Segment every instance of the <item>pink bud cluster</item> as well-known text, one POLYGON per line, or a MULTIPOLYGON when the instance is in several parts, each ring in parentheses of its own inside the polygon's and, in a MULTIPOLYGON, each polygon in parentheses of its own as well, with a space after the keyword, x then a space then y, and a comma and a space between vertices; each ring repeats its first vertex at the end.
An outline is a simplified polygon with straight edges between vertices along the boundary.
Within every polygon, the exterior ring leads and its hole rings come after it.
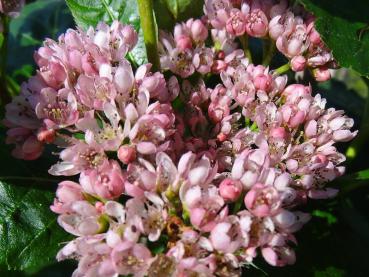
POLYGON ((257 38, 270 39, 279 51, 290 60, 290 66, 292 70, 297 72, 302 71, 306 68, 310 68, 317 81, 325 81, 331 78, 329 68, 335 68, 337 65, 330 51, 321 39, 319 34, 314 27, 314 17, 300 7, 288 7, 288 1, 284 0, 279 1, 275 0, 268 1, 254 0, 249 1, 213 0, 206 0, 204 7, 205 16, 200 20, 191 19, 184 23, 175 25, 174 36, 161 32, 162 57, 161 61, 164 69, 168 69, 185 79, 196 71, 203 75, 210 72, 217 73, 224 71, 232 62, 235 52, 239 47, 236 38, 243 40, 248 36, 257 38), (206 39, 210 30, 212 41, 208 47, 206 39))
POLYGON ((149 64, 143 65, 134 71, 125 56, 137 43, 137 35, 131 27, 115 22, 110 26, 102 23, 86 32, 69 30, 56 41, 47 40, 34 56, 39 69, 36 75, 23 85, 21 93, 6 108, 6 123, 9 127, 7 142, 17 145, 13 153, 17 158, 34 159, 40 155, 45 143, 52 143, 61 148, 60 161, 49 169, 50 174, 77 177, 73 180, 59 183, 52 209, 58 216, 58 224, 76 238, 64 246, 57 255, 57 260, 74 259, 79 263, 73 276, 116 276, 120 275, 147 276, 241 276, 242 267, 249 264, 260 253, 270 265, 282 266, 296 262, 292 245, 297 243, 294 234, 311 216, 297 209, 308 200, 334 197, 337 191, 324 185, 344 173, 344 155, 338 152, 334 144, 351 140, 357 132, 352 132, 353 121, 341 111, 325 107, 327 101, 318 94, 312 95, 311 87, 298 84, 287 85, 287 77, 275 75, 265 66, 249 64, 242 50, 226 46, 230 31, 239 32, 237 20, 245 20, 248 32, 256 36, 265 36, 264 21, 269 20, 262 7, 257 10, 251 7, 248 13, 237 19, 238 10, 228 8, 240 6, 242 1, 206 1, 207 15, 212 24, 219 27, 213 34, 225 38, 224 50, 215 56, 214 49, 203 47, 209 33, 202 20, 190 20, 176 27, 173 38, 167 34, 162 37, 162 50, 169 54, 162 57, 162 64, 184 78, 198 74, 219 73, 221 82, 214 87, 208 87, 203 78, 179 79, 173 76, 166 80, 160 72, 151 73, 149 64), (222 25, 232 14, 232 30, 222 25))

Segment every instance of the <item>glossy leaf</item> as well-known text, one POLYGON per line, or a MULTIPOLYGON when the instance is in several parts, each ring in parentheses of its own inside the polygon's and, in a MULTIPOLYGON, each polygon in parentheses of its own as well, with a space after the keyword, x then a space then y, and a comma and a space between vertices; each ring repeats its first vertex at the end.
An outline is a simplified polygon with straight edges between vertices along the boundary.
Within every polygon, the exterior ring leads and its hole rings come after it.
MULTIPOLYGON (((21 69, 23 65, 34 64, 33 58, 33 54, 36 49, 41 46, 43 40, 46 38, 58 39, 56 38, 67 29, 73 27, 73 19, 69 12, 64 0, 38 0, 26 5, 19 16, 11 21, 10 26, 10 32, 8 50, 8 72, 21 69)), ((20 81, 24 81, 24 78, 16 78, 20 81)))
POLYGON ((334 1, 334 5, 331 0, 298 0, 304 5, 306 9, 313 13, 316 17, 316 27, 324 41, 333 52, 334 57, 336 58, 341 66, 354 69, 362 75, 369 76, 369 37, 368 6, 366 1, 354 0, 351 1, 341 0, 334 1))
POLYGON ((28 187, 22 187, 0 181, 0 264, 10 269, 20 270, 35 271, 55 261, 55 256, 57 252, 61 247, 61 243, 68 241, 69 237, 58 225, 56 221, 56 216, 49 209, 50 204, 54 196, 54 193, 29 187, 29 184, 24 184, 28 187))

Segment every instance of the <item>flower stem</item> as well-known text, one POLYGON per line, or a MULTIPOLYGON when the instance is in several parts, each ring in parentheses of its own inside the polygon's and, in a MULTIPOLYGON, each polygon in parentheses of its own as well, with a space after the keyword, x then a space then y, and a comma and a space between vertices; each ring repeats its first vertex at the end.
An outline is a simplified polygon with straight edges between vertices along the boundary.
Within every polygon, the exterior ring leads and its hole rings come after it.
POLYGON ((274 70, 275 73, 279 75, 283 74, 290 70, 290 65, 291 64, 287 63, 274 70))
POLYGON ((268 66, 270 63, 275 53, 276 49, 276 47, 274 41, 268 40, 264 40, 263 43, 264 46, 263 51, 263 58, 262 63, 264 66, 268 66))
POLYGON ((253 62, 251 53, 249 48, 248 41, 248 37, 245 33, 245 35, 239 37, 240 41, 246 57, 248 58, 250 64, 251 63, 253 62))
POLYGON ((143 32, 146 49, 147 54, 149 62, 153 65, 152 69, 155 71, 160 70, 160 62, 158 52, 158 48, 157 44, 158 42, 157 27, 153 8, 153 4, 152 0, 137 0, 139 10, 141 26, 143 32))
POLYGON ((4 105, 10 102, 11 98, 8 91, 7 84, 6 76, 7 54, 8 39, 9 29, 9 24, 10 20, 8 16, 1 14, 1 18, 0 19, 3 26, 2 39, 2 41, 0 45, 0 96, 1 104, 4 105))

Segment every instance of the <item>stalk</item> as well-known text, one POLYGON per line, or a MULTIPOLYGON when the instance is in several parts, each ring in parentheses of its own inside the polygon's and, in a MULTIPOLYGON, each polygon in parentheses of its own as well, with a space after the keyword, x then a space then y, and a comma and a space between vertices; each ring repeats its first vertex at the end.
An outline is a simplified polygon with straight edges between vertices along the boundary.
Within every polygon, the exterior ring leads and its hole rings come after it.
POLYGON ((153 71, 157 71, 160 70, 160 62, 158 52, 158 45, 157 47, 158 39, 158 35, 157 28, 153 6, 153 0, 137 0, 139 11, 140 17, 141 27, 143 31, 144 38, 148 60, 153 66, 152 67, 153 71))
POLYGON ((248 58, 250 65, 253 62, 251 53, 249 48, 248 41, 248 37, 245 33, 245 35, 239 37, 240 41, 246 57, 248 58))
POLYGON ((279 75, 283 74, 290 70, 290 65, 291 64, 287 63, 274 70, 275 73, 279 75))
POLYGON ((263 51, 263 58, 262 63, 264 66, 268 66, 270 63, 276 51, 276 49, 275 42, 270 40, 263 40, 263 46, 264 44, 263 51))

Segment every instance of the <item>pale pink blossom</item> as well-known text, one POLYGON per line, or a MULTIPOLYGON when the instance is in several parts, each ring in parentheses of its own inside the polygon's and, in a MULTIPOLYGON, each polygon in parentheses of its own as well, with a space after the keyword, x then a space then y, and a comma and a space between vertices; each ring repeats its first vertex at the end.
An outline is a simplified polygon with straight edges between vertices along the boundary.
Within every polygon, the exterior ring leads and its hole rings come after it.
POLYGON ((87 169, 81 172, 80 179, 79 181, 85 192, 94 195, 107 199, 111 199, 119 197, 123 193, 124 189, 125 178, 119 165, 116 161, 110 161, 105 163, 97 169, 87 169))
POLYGON ((149 263, 151 258, 151 254, 149 250, 142 244, 137 244, 127 241, 125 241, 114 247, 113 252, 112 250, 111 256, 114 268, 116 272, 123 275, 127 275, 131 274, 136 277, 144 277, 149 266, 149 263))
POLYGON ((265 185, 259 183, 254 185, 250 191, 246 194, 245 199, 245 204, 248 210, 253 214, 259 217, 263 217, 275 214, 280 207, 281 203, 277 190, 271 186, 265 185))

